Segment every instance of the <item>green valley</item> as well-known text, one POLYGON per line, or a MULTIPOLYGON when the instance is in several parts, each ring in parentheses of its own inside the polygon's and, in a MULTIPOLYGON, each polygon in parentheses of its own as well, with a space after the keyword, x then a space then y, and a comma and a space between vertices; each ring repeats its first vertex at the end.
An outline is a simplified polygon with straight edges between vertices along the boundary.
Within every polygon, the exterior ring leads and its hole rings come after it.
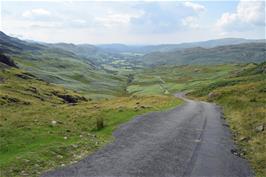
POLYGON ((114 99, 95 101, 76 92, 59 86, 42 81, 33 75, 20 69, 12 68, 1 63, 0 76, 1 80, 0 107, 1 114, 0 118, 1 146, 0 156, 1 176, 37 176, 42 172, 57 166, 62 166, 79 160, 90 153, 101 147, 112 139, 112 133, 118 125, 127 121, 137 115, 152 111, 158 111, 164 109, 168 109, 181 103, 181 101, 172 96, 162 96, 158 95, 141 97, 124 95, 114 99), (98 118, 103 118, 104 128, 98 130, 96 124, 98 118))
POLYGON ((45 171, 77 162, 113 140, 112 134, 120 125, 133 119, 135 116, 150 112, 168 110, 182 104, 182 100, 173 96, 178 92, 185 92, 191 99, 213 102, 221 106, 224 112, 224 117, 231 129, 235 140, 239 148, 240 156, 247 159, 251 164, 257 176, 266 176, 265 165, 266 161, 265 151, 266 101, 266 67, 265 63, 266 55, 265 40, 226 39, 184 44, 144 46, 129 46, 117 44, 102 45, 76 44, 59 43, 55 44, 24 41, 8 36, 1 32, 0 37, 0 138, 0 156, 1 176, 5 177, 22 176, 38 176, 45 171))

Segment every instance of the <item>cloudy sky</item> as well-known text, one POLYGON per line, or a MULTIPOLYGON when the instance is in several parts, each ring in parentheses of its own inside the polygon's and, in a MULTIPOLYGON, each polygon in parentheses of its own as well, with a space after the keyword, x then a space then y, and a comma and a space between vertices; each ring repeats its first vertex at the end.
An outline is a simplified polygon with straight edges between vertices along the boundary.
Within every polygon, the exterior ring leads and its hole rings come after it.
POLYGON ((91 44, 109 43, 144 44, 173 43, 187 42, 229 37, 253 38, 251 39, 265 38, 265 1, 246 1, 242 0, 238 1, 147 1, 77 1, 62 1, 58 0, 54 1, 4 1, 0 1, 1 5, 1 31, 13 36, 26 39, 49 42, 93 43, 91 44))

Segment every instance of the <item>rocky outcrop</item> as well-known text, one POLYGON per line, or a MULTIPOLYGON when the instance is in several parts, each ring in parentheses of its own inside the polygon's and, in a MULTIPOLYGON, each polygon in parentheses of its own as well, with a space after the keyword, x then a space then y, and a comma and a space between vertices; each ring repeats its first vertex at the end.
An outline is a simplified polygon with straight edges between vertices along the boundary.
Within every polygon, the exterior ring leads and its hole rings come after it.
POLYGON ((13 67, 14 67, 18 68, 14 61, 8 57, 0 53, 0 62, 5 64, 6 65, 13 67))
POLYGON ((13 97, 6 95, 2 95, 4 96, 0 96, 0 105, 11 104, 17 104, 30 105, 30 102, 26 101, 13 97))
POLYGON ((87 101, 87 99, 85 97, 77 95, 72 95, 65 93, 57 92, 59 91, 56 91, 52 92, 54 95, 64 100, 64 102, 69 103, 77 103, 81 101, 87 101))

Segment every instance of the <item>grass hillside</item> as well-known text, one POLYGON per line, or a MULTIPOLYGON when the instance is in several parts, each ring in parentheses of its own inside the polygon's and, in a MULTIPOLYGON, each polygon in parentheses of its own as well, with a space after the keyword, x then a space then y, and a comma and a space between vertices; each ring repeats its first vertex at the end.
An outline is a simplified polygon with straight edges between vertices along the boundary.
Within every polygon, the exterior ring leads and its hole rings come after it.
MULTIPOLYGON (((164 76, 157 77, 153 78, 153 73, 151 73, 151 81, 149 77, 150 73, 142 73, 143 70, 135 70, 143 67, 143 63, 149 66, 154 65, 159 65, 164 68, 161 64, 171 65, 194 64, 204 64, 227 63, 237 62, 238 63, 254 61, 257 62, 265 58, 265 43, 257 43, 228 46, 223 46, 215 48, 206 49, 202 48, 195 48, 172 52, 151 53, 144 56, 134 53, 125 53, 121 54, 104 52, 104 47, 127 47, 119 45, 104 45, 102 50, 92 45, 79 45, 59 43, 60 44, 43 44, 27 42, 14 38, 8 36, 1 32, 0 37, 1 45, 0 50, 16 62, 19 67, 33 74, 47 82, 54 83, 79 92, 88 96, 93 99, 111 98, 116 96, 120 96, 129 93, 136 93, 142 91, 141 84, 137 83, 137 78, 128 88, 129 75, 132 73, 141 72, 136 74, 136 78, 139 76, 148 81, 146 82, 158 82, 154 85, 148 84, 151 88, 145 87, 144 94, 151 92, 162 93, 167 93, 179 89, 180 85, 174 84, 173 75, 166 72, 164 76), (159 84, 165 79, 171 81, 166 84, 159 84)), ((214 45, 216 41, 210 41, 206 43, 214 45)), ((235 40, 241 43, 247 40, 235 40)), ((226 69, 221 68, 221 72, 226 72, 226 69)), ((234 42, 234 40, 229 40, 229 43, 234 42)))
POLYGON ((163 66, 151 68, 142 69, 132 73, 132 80, 128 86, 127 90, 130 94, 141 95, 152 94, 150 95, 157 94, 173 94, 177 92, 184 91, 190 91, 202 86, 203 85, 207 85, 219 79, 227 76, 231 72, 241 67, 241 65, 217 65, 212 67, 208 66, 203 66, 197 65, 199 66, 175 66, 171 67, 163 66))
POLYGON ((190 93, 190 95, 204 100, 216 102, 218 104, 222 106, 225 114, 225 118, 229 124, 231 129, 233 130, 234 138, 239 146, 240 155, 246 158, 250 161, 257 176, 266 176, 266 167, 265 169, 266 159, 265 149, 266 139, 265 127, 266 125, 266 107, 265 109, 266 101, 266 62, 258 65, 247 65, 239 71, 231 73, 228 77, 198 89, 190 93))
POLYGON ((51 48, 60 49, 66 51, 68 51, 95 64, 95 66, 98 66, 98 68, 101 64, 111 62, 108 60, 112 60, 113 58, 114 57, 110 54, 93 45, 86 44, 74 45, 76 44, 58 43, 56 44, 44 44, 48 47, 51 48))
POLYGON ((47 51, 40 54, 38 59, 29 60, 24 56, 13 56, 12 59, 17 62, 19 66, 25 70, 30 72, 42 79, 48 82, 63 86, 67 88, 82 92, 92 98, 96 98, 101 97, 108 98, 116 95, 117 96, 124 94, 124 90, 126 86, 127 78, 124 76, 119 76, 112 73, 108 73, 102 70, 95 69, 89 64, 84 61, 80 60, 67 56, 52 54, 47 51))
POLYGON ((233 132, 234 138, 239 146, 239 155, 249 160, 257 176, 266 176, 266 170, 265 166, 266 162, 265 150, 266 138, 265 130, 266 122, 266 111, 265 107, 266 103, 266 62, 259 64, 252 63, 248 64, 244 64, 205 66, 200 65, 196 66, 179 66, 169 67, 163 66, 140 70, 132 75, 132 81, 127 88, 129 93, 135 95, 160 94, 167 95, 182 91, 183 92, 188 92, 191 98, 204 100, 210 102, 215 102, 223 108, 226 120, 229 124, 233 132))
MULTIPOLYGON (((33 74, 47 82, 57 84, 76 91, 81 92, 94 99, 103 98, 107 98, 124 95, 127 82, 127 77, 125 76, 117 75, 117 71, 111 71, 99 68, 90 59, 79 56, 71 50, 63 50, 66 48, 73 48, 71 44, 67 45, 60 44, 54 45, 47 45, 35 43, 31 43, 7 36, 3 33, 0 33, 0 51, 11 58, 20 68, 33 74)), ((86 46, 87 50, 90 46, 86 46)))
POLYGON ((5 177, 24 176, 38 176, 42 172, 49 169, 75 162, 101 147, 106 143, 112 140, 112 132, 121 124, 131 119, 135 116, 151 111, 157 111, 173 107, 181 103, 181 101, 171 96, 145 96, 141 97, 135 96, 118 97, 114 99, 97 101, 93 101, 76 92, 57 85, 47 83, 41 80, 30 73, 17 68, 8 66, 0 62, 0 135, 1 139, 0 144, 0 160, 1 176, 5 177), (97 122, 103 123, 104 127, 97 128, 97 122))

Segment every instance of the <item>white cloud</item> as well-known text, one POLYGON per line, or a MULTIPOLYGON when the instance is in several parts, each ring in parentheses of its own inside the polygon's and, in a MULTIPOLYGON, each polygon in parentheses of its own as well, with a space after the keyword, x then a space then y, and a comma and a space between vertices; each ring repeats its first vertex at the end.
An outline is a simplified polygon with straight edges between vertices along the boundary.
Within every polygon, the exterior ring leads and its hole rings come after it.
POLYGON ((18 3, 16 2, 3 1, 2 16, 0 21, 4 32, 22 35, 26 38, 50 42, 101 43, 170 43, 201 40, 221 37, 217 35, 224 33, 224 37, 264 38, 265 34, 263 30, 266 27, 262 25, 264 12, 262 7, 252 3, 251 5, 240 5, 226 1, 217 3, 208 1, 202 2, 198 0, 176 0, 172 2, 168 1, 137 1, 133 2, 129 1, 123 1, 115 2, 111 1, 101 2, 97 1, 83 2, 78 1, 70 3, 64 2, 48 2, 44 1, 39 3, 28 1, 18 3), (214 28, 213 21, 217 21, 217 13, 225 12, 221 17, 217 25, 221 31, 214 28), (220 7, 219 12, 212 8, 214 7, 220 7), (242 31, 248 27, 253 29, 251 30, 242 31), (228 10, 234 8, 236 9, 231 11, 228 10))
POLYGON ((247 1, 241 0, 238 5, 235 12, 231 13, 227 12, 223 14, 217 22, 216 25, 220 30, 231 31, 241 30, 241 31, 250 29, 256 26, 264 26, 265 24, 265 2, 263 1, 247 1))
POLYGON ((115 25, 126 25, 130 23, 131 18, 136 18, 140 16, 142 14, 138 14, 122 13, 115 13, 110 11, 109 13, 104 16, 98 17, 95 18, 96 23, 98 23, 106 27, 111 27, 115 25))
POLYGON ((133 32, 140 33, 154 33, 158 34, 167 33, 174 33, 178 31, 182 31, 187 30, 187 28, 199 28, 199 19, 200 14, 206 9, 203 5, 197 3, 193 3, 188 1, 184 2, 177 2, 179 1, 171 2, 166 2, 163 1, 159 2, 140 3, 136 8, 143 11, 143 14, 137 18, 132 18, 131 23, 131 28, 133 32))
POLYGON ((51 16, 51 12, 47 10, 40 8, 36 9, 34 9, 28 10, 22 13, 22 16, 26 18, 30 18, 38 16, 36 17, 49 17, 51 16))
POLYGON ((244 1, 240 2, 237 8, 237 14, 244 22, 251 23, 257 25, 264 25, 265 23, 265 2, 263 1, 253 1, 255 2, 249 1, 244 1))
POLYGON ((185 29, 186 28, 195 28, 199 25, 198 23, 194 24, 197 20, 199 13, 205 10, 204 6, 197 3, 189 2, 162 2, 139 2, 121 3, 123 2, 116 3, 112 2, 104 3, 96 3, 96 2, 64 4, 51 4, 54 6, 41 5, 31 9, 27 8, 20 12, 20 17, 15 17, 22 21, 30 27, 41 28, 94 28, 98 31, 112 30, 127 31, 139 33, 148 33, 152 32, 156 33, 173 32, 185 29), (53 8, 59 5, 61 9, 53 8), (87 4, 90 7, 86 8, 87 4), (80 9, 77 11, 74 9, 80 9))
POLYGON ((196 29, 200 27, 199 23, 198 22, 198 18, 193 16, 187 16, 189 17, 184 17, 186 18, 182 19, 182 22, 183 26, 191 28, 196 28, 196 29))
POLYGON ((182 4, 185 6, 191 8, 196 12, 202 12, 206 10, 204 6, 200 4, 188 1, 187 1, 182 4))

